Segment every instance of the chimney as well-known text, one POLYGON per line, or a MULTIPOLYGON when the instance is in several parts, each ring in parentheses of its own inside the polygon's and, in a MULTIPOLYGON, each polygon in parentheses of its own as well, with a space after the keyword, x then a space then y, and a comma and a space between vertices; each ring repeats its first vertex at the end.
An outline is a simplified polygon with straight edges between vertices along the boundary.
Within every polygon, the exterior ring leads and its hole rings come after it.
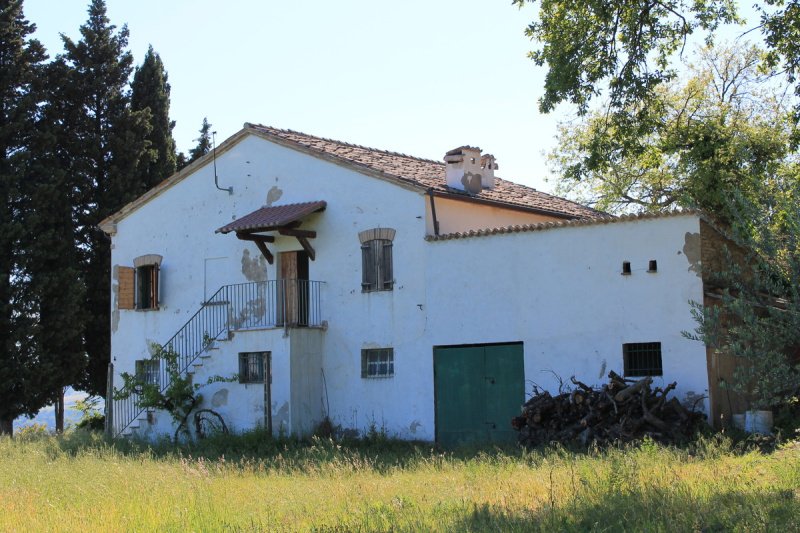
POLYGON ((449 187, 465 191, 471 194, 479 194, 483 188, 494 188, 494 171, 497 167, 494 157, 488 154, 481 157, 481 148, 467 146, 463 146, 447 152, 444 158, 446 165, 446 182, 449 187))
POLYGON ((483 188, 493 189, 495 185, 494 172, 498 167, 494 156, 490 154, 485 154, 480 157, 481 179, 483 188))

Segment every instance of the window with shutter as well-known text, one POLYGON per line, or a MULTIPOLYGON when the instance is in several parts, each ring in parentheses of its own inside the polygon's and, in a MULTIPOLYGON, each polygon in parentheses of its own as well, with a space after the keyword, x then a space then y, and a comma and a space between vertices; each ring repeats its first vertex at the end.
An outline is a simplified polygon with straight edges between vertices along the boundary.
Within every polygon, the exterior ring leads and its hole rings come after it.
POLYGON ((160 255, 152 254, 138 257, 134 261, 135 272, 133 276, 134 282, 134 308, 138 310, 157 310, 159 307, 159 298, 160 266, 162 258, 160 255))
POLYGON ((388 228, 377 228, 359 233, 359 238, 361 242, 362 258, 362 292, 368 292, 392 290, 394 282, 392 253, 395 230, 388 228))

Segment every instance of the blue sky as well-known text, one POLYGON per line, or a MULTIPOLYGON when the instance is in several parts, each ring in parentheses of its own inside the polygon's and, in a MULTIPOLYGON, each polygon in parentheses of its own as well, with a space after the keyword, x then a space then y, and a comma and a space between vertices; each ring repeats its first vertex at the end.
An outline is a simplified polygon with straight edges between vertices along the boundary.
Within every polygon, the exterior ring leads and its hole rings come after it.
MULTIPOLYGON (((176 122, 174 133, 180 151, 192 148, 204 115, 213 125, 219 143, 250 121, 439 160, 449 149, 465 144, 477 145, 499 158, 499 175, 549 192, 555 184, 543 181, 548 174, 544 153, 554 147, 557 122, 572 119, 572 109, 564 105, 551 115, 539 115, 536 103, 542 92, 545 71, 526 57, 532 45, 523 32, 538 10, 530 4, 520 11, 507 0, 407 0, 391 3, 362 0, 288 2, 284 0, 107 0, 108 16, 117 27, 127 23, 130 31, 130 48, 138 65, 151 43, 164 60, 172 88, 172 117, 176 122)), ((25 15, 39 27, 36 35, 53 55, 62 52, 60 33, 79 39, 79 26, 86 21, 88 0, 25 0, 25 15)))
MULTIPOLYGON (((177 123, 174 134, 180 150, 191 149, 204 115, 208 117, 221 140, 237 131, 248 120, 351 142, 440 160, 447 150, 465 144, 477 145, 497 156, 501 175, 546 190, 543 150, 552 146, 558 116, 540 116, 535 108, 545 75, 526 55, 531 47, 523 32, 536 12, 531 6, 521 11, 507 1, 447 0, 408 0, 390 3, 360 0, 288 2, 284 1, 108 0, 108 15, 115 25, 129 24, 131 50, 138 65, 151 43, 166 64, 172 89, 172 117, 177 123)), ((86 20, 88 0, 25 0, 25 16, 37 25, 37 35, 52 56, 62 51, 60 32, 77 40, 79 26, 86 20)))

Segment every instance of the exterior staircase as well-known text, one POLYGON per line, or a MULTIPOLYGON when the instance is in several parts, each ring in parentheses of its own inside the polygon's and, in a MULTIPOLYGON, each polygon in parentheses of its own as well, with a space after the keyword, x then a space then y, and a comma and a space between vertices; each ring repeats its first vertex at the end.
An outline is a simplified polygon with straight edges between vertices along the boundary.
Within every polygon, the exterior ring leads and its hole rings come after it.
MULTIPOLYGON (((232 331, 254 328, 295 327, 314 327, 322 325, 320 309, 320 289, 324 282, 290 279, 229 285, 223 286, 201 306, 199 310, 168 340, 161 347, 177 354, 177 364, 180 376, 194 375, 220 348, 220 344, 230 340, 232 331)), ((131 435, 147 418, 147 409, 140 407, 140 395, 135 391, 125 398, 113 399, 113 382, 106 398, 112 398, 110 410, 111 433, 114 437, 131 435)), ((159 369, 155 379, 162 393, 171 385, 165 362, 159 360, 159 369)))

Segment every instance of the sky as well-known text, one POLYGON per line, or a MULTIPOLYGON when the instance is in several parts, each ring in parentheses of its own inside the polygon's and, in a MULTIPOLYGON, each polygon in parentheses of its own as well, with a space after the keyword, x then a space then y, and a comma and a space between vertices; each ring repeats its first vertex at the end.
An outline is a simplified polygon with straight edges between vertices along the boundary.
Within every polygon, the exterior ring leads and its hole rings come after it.
MULTIPOLYGON (((137 65, 141 62, 149 44, 160 54, 168 72, 171 89, 171 115, 176 124, 174 135, 179 150, 189 151, 205 116, 217 132, 217 143, 238 131, 245 122, 259 123, 437 160, 451 149, 469 143, 497 156, 501 176, 547 191, 544 151, 553 145, 557 121, 571 110, 544 117, 537 112, 537 100, 543 88, 544 72, 526 56, 532 45, 523 32, 536 13, 532 6, 520 10, 508 0, 407 0, 389 3, 362 0, 308 1, 107 0, 108 16, 115 26, 129 25, 129 48, 137 65)), ((63 51, 60 33, 79 40, 79 27, 86 21, 88 0, 24 0, 25 16, 38 27, 35 35, 53 56, 63 51)))
MULTIPOLYGON (((527 54, 534 46, 523 33, 536 14, 536 5, 519 9, 506 0, 405 0, 393 3, 359 0, 291 2, 284 0, 107 0, 108 16, 117 27, 127 24, 130 32, 129 49, 139 65, 150 44, 162 57, 171 83, 171 115, 178 149, 185 152, 194 146, 203 118, 208 117, 219 143, 239 130, 245 122, 258 123, 441 161, 449 149, 469 143, 497 156, 499 176, 547 191, 552 191, 545 155, 556 145, 557 123, 574 119, 574 110, 565 104, 549 115, 538 114, 537 101, 543 92, 545 69, 534 64, 527 54)), ((35 35, 53 56, 63 51, 60 34, 79 40, 79 28, 86 20, 89 0, 24 0, 25 16, 38 27, 35 35)))

